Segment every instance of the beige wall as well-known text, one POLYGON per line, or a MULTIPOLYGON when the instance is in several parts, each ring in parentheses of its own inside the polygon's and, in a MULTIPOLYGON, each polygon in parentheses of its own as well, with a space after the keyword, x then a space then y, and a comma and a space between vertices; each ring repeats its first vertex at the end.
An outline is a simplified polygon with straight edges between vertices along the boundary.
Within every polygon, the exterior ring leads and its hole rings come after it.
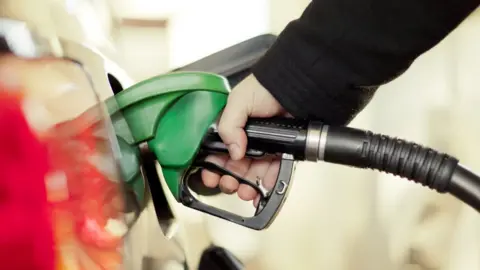
POLYGON ((176 67, 187 64, 194 61, 244 40, 269 31, 268 0, 245 0, 241 1, 209 0, 203 0, 201 1, 190 1, 169 18, 168 36, 170 61, 171 67, 176 67))
POLYGON ((168 49, 169 47, 166 29, 162 27, 145 27, 121 26, 115 30, 115 39, 119 57, 119 60, 126 71, 137 81, 143 80, 161 73, 168 71, 169 65, 168 49))

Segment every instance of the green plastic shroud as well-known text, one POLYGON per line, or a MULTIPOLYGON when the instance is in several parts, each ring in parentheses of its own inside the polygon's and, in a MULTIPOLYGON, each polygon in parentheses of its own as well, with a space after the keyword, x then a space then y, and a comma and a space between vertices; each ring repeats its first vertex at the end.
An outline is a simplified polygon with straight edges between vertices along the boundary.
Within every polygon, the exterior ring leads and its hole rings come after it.
POLYGON ((144 200, 143 196, 145 188, 140 169, 140 144, 147 144, 149 149, 155 156, 161 166, 164 179, 174 197, 179 201, 180 191, 180 180, 185 170, 189 168, 198 152, 203 138, 211 124, 215 122, 226 103, 230 88, 228 81, 224 77, 214 74, 199 72, 177 72, 164 75, 157 76, 141 82, 123 91, 106 101, 107 110, 110 115, 122 155, 120 163, 121 171, 126 182, 134 191, 139 202, 144 200))

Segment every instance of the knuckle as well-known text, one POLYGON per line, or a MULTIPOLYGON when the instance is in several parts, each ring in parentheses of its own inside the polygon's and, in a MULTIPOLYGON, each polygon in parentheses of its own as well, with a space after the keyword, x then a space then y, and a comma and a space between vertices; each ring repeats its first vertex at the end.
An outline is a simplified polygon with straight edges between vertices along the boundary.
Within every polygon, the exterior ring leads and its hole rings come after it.
POLYGON ((221 121, 218 127, 218 132, 220 136, 224 136, 228 135, 229 131, 229 126, 222 122, 221 121))

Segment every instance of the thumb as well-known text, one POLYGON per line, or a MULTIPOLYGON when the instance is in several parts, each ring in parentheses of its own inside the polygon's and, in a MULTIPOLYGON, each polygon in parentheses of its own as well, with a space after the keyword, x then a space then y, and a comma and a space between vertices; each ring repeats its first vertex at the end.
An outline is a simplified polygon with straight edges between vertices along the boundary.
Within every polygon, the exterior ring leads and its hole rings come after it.
POLYGON ((229 98, 219 122, 218 129, 219 134, 223 142, 227 145, 231 159, 235 160, 239 160, 243 158, 245 154, 247 145, 247 137, 244 128, 249 116, 249 107, 241 97, 236 98, 234 91, 229 98))

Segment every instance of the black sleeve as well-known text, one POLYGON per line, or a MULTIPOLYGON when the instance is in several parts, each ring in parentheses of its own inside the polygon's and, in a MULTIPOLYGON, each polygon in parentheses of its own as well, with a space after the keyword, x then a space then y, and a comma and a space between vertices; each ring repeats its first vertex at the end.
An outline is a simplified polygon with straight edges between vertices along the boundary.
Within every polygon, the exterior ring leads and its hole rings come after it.
POLYGON ((276 42, 266 54, 253 68, 253 73, 261 84, 283 105, 286 110, 296 117, 313 117, 331 124, 346 124, 354 118, 371 99, 378 87, 397 77, 407 69, 417 57, 436 45, 463 21, 480 4, 480 0, 313 0, 300 18, 288 24, 276 42))

